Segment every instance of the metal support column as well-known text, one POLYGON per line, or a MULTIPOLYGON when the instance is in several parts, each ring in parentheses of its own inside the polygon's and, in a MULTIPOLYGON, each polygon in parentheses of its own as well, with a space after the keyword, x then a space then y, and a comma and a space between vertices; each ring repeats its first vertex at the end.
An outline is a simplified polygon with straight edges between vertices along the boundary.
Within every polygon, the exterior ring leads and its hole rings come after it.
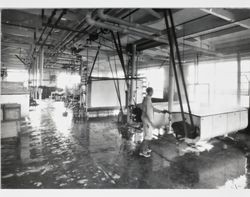
POLYGON ((129 84, 128 84, 129 82, 128 81, 127 72, 126 72, 124 60, 122 50, 121 45, 117 45, 121 43, 119 39, 120 39, 119 34, 117 34, 118 36, 118 43, 116 42, 116 38, 114 33, 115 32, 111 31, 111 35, 112 35, 115 46, 115 47, 117 51, 118 56, 123 70, 126 83, 127 89, 128 89, 129 84))
MULTIPOLYGON (((171 61, 170 60, 169 73, 169 80, 168 95, 168 111, 171 112, 172 112, 174 97, 174 80, 173 65, 171 61)), ((169 117, 169 126, 168 131, 171 132, 172 128, 171 126, 172 122, 172 115, 170 112, 169 117)))
POLYGON ((91 80, 91 76, 96 62, 100 49, 101 46, 98 46, 98 49, 96 55, 94 59, 93 64, 91 68, 90 73, 88 77, 89 82, 91 80))
POLYGON ((32 65, 31 63, 32 67, 32 98, 35 99, 35 67, 36 63, 35 58, 32 58, 32 65))
POLYGON ((237 54, 237 105, 241 105, 241 100, 240 102, 241 98, 241 57, 239 51, 237 54))
POLYGON ((135 78, 136 66, 136 45, 132 45, 132 73, 131 78, 132 76, 131 82, 130 97, 131 95, 130 101, 130 105, 134 104, 133 103, 134 93, 134 84, 135 86, 134 81, 133 77, 134 78, 135 78))
POLYGON ((40 73, 39 80, 39 85, 42 86, 43 84, 43 72, 44 58, 44 48, 41 48, 40 52, 39 56, 40 54, 39 59, 39 72, 40 70, 39 75, 40 73))
POLYGON ((191 109, 188 96, 185 80, 184 75, 183 68, 182 66, 180 53, 178 45, 177 38, 175 30, 175 25, 174 23, 171 9, 168 10, 171 24, 172 30, 171 28, 172 32, 173 38, 176 49, 177 58, 179 66, 180 73, 181 75, 182 83, 184 90, 186 100, 189 114, 190 122, 193 129, 194 127, 193 118, 192 116, 191 109))
POLYGON ((195 76, 194 81, 194 88, 193 97, 196 102, 197 99, 197 91, 198 77, 198 70, 199 62, 199 58, 198 54, 197 54, 194 60, 194 78, 195 76))
POLYGON ((170 55, 173 66, 173 67, 175 78, 177 88, 178 96, 180 104, 181 113, 183 121, 183 125, 184 129, 185 137, 187 137, 187 128, 186 128, 184 112, 182 100, 181 96, 179 80, 177 74, 177 68, 175 63, 174 48, 174 43, 172 41, 173 37, 172 33, 171 28, 174 28, 171 24, 171 27, 169 25, 167 13, 165 10, 164 15, 166 26, 167 33, 170 49, 170 55))
POLYGON ((38 93, 39 79, 38 81, 39 73, 39 56, 36 57, 35 68, 35 99, 38 99, 38 93))
MULTIPOLYGON (((44 50, 43 46, 40 50, 39 55, 39 86, 43 86, 43 73, 44 57, 44 50)), ((42 97, 42 88, 40 88, 38 89, 39 93, 39 98, 41 101, 42 97)))
POLYGON ((86 53, 87 57, 87 62, 85 74, 85 116, 87 120, 88 118, 88 105, 89 107, 88 103, 89 105, 88 97, 89 99, 88 95, 89 93, 88 78, 88 72, 89 56, 89 45, 87 48, 87 55, 86 53))
MULTIPOLYGON (((136 69, 135 71, 136 67, 136 45, 132 45, 132 49, 131 64, 131 77, 129 89, 128 94, 129 92, 129 106, 133 105, 134 95, 134 80, 136 69)), ((127 120, 128 122, 131 121, 130 116, 130 111, 128 107, 127 114, 127 120)))
MULTIPOLYGON (((248 106, 250 110, 250 81, 248 81, 248 91, 249 103, 248 102, 249 105, 248 106)), ((250 113, 248 115, 250 118, 250 113)), ((250 126, 250 121, 249 124, 250 126)))

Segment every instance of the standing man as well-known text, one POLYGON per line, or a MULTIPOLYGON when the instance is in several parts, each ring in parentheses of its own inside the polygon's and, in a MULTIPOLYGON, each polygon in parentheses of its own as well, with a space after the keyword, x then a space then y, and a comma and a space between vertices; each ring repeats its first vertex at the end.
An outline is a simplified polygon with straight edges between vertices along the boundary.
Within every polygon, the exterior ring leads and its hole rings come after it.
POLYGON ((164 110, 162 111, 153 107, 151 98, 152 98, 153 93, 153 89, 152 87, 148 87, 146 90, 147 94, 142 103, 142 115, 141 117, 143 125, 144 139, 141 145, 139 155, 141 156, 148 157, 152 156, 149 154, 151 151, 151 149, 149 149, 149 142, 151 141, 153 133, 153 129, 156 128, 153 118, 154 118, 154 112, 162 113, 166 113, 168 111, 164 110))

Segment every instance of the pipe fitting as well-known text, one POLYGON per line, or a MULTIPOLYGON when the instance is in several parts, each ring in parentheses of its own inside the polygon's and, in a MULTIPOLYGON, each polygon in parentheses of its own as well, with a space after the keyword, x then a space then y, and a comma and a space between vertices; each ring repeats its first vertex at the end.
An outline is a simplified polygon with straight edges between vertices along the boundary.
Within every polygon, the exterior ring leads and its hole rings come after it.
POLYGON ((133 28, 137 31, 142 31, 144 33, 149 34, 153 34, 151 33, 159 35, 159 30, 157 30, 153 28, 146 26, 134 23, 131 23, 121 19, 117 18, 104 14, 104 10, 103 9, 99 9, 101 10, 98 10, 98 17, 103 20, 110 22, 116 23, 120 25, 123 25, 127 27, 133 28))
POLYGON ((86 15, 86 20, 89 25, 94 25, 95 24, 95 20, 92 19, 91 14, 89 11, 86 15))
POLYGON ((102 20, 107 20, 107 15, 104 14, 104 10, 103 9, 99 9, 97 12, 99 18, 104 19, 102 20))
POLYGON ((121 32, 125 34, 132 34, 139 37, 145 38, 150 40, 154 40, 158 42, 165 43, 167 44, 168 43, 165 39, 153 36, 149 34, 147 34, 148 32, 147 33, 142 31, 142 32, 131 29, 128 27, 123 27, 110 24, 104 23, 105 22, 100 22, 95 20, 91 17, 91 13, 87 13, 86 18, 86 20, 88 24, 97 26, 103 28, 112 30, 117 32, 121 32))

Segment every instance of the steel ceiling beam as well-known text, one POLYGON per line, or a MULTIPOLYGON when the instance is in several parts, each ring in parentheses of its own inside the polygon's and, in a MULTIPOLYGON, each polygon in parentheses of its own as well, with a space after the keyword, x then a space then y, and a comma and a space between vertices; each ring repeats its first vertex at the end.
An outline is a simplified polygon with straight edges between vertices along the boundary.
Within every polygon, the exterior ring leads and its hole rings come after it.
MULTIPOLYGON (((231 23, 234 23, 240 26, 245 28, 250 29, 250 21, 248 21, 236 22, 234 21, 238 21, 237 20, 233 14, 233 13, 229 11, 222 8, 212 8, 208 9, 200 9, 203 11, 212 15, 220 18, 231 23)), ((250 13, 250 10, 249 11, 250 13)))
MULTIPOLYGON (((151 29, 153 28, 149 28, 147 32, 145 27, 144 26, 142 30, 140 27, 142 26, 137 26, 139 27, 137 30, 136 28, 132 29, 129 27, 136 26, 136 24, 131 24, 133 25, 128 26, 124 23, 120 23, 121 24, 119 25, 124 25, 125 27, 118 26, 97 21, 92 18, 90 13, 88 13, 86 17, 87 22, 92 25, 99 26, 97 27, 109 29, 113 31, 121 32, 127 34, 133 34, 139 37, 145 38, 147 39, 156 41, 161 43, 168 44, 168 41, 165 41, 167 40, 162 37, 166 35, 160 36, 159 36, 152 34, 151 29)), ((202 52, 211 54, 222 57, 223 55, 214 51, 213 50, 212 48, 202 44, 203 43, 195 43, 188 41, 186 41, 185 44, 186 45, 192 48, 197 51, 201 51, 202 52)), ((160 34, 164 34, 165 32, 165 30, 160 32, 160 34)), ((113 19, 110 18, 108 19, 114 21, 113 19)), ((116 21, 118 24, 119 22, 117 19, 116 21)), ((99 11, 99 15, 100 17, 100 13, 99 11)), ((103 19, 105 18, 104 16, 103 19)))
POLYGON ((201 31, 197 33, 195 33, 188 35, 184 35, 183 38, 186 39, 202 36, 207 35, 209 34, 218 32, 223 30, 232 28, 238 25, 235 23, 240 22, 245 22, 250 20, 250 18, 247 19, 239 20, 239 21, 223 25, 213 28, 211 28, 201 31))
MULTIPOLYGON (((40 17, 42 13, 42 10, 40 9, 22 9, 21 11, 24 13, 37 16, 40 17)), ((67 20, 66 21, 68 20, 73 21, 79 21, 78 17, 76 17, 78 16, 70 12, 69 12, 63 17, 67 20)), ((44 9, 44 16, 47 18, 49 18, 51 14, 52 9, 44 9)), ((58 12, 55 16, 55 17, 59 17, 60 14, 58 12)), ((83 9, 82 9, 84 13, 84 10, 85 10, 86 13, 87 11, 87 9, 83 9)))

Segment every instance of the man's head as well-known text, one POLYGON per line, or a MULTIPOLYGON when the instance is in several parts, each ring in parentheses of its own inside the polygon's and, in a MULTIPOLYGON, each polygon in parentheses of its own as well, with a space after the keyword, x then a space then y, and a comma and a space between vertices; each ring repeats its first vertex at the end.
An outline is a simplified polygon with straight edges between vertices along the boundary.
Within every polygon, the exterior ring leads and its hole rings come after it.
POLYGON ((152 96, 153 94, 153 88, 151 87, 149 87, 146 89, 147 95, 152 96))

